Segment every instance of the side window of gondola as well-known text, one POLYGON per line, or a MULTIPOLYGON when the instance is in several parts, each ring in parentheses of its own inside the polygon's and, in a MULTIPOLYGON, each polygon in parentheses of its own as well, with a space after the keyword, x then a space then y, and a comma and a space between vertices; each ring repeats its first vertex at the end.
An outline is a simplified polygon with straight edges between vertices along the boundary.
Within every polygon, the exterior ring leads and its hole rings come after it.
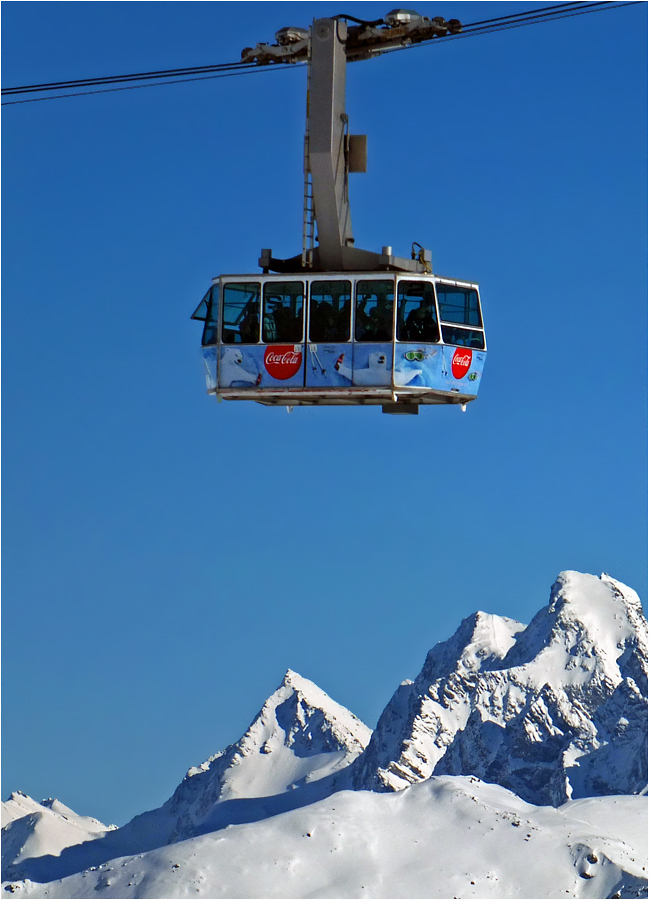
POLYGON ((264 304, 262 333, 264 343, 300 343, 303 339, 304 282, 267 282, 264 286, 264 304))
POLYGON ((218 324, 219 302, 220 289, 218 283, 210 289, 203 302, 206 303, 205 316, 205 323, 203 331, 202 342, 203 346, 217 343, 218 337, 218 324))
POLYGON ((441 321, 470 326, 481 327, 482 322, 477 291, 473 288, 444 284, 437 281, 436 288, 441 321))
POLYGON ((475 349, 485 349, 484 333, 482 331, 472 330, 451 326, 442 325, 442 335, 444 343, 459 346, 469 347, 475 349))
POLYGON ((312 281, 310 291, 309 322, 309 340, 314 343, 343 342, 349 341, 351 329, 351 282, 344 280, 339 281, 312 281))
POLYGON ((258 343, 260 339, 260 283, 252 282, 244 283, 226 283, 223 287, 223 308, 222 343, 258 343))
POLYGON ((420 282, 401 280, 398 287, 397 324, 397 337, 398 341, 421 342, 439 342, 439 329, 435 304, 434 288, 431 282, 420 282))
POLYGON ((394 280, 363 280, 357 282, 356 291, 355 330, 355 340, 362 342, 378 342, 391 341, 393 337, 394 280))

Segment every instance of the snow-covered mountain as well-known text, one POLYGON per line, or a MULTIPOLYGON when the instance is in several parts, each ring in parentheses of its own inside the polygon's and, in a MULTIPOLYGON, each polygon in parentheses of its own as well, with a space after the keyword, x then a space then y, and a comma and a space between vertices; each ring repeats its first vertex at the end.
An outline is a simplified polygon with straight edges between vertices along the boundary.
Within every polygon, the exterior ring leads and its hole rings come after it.
POLYGON ((45 850, 41 853, 13 853, 3 869, 3 879, 31 878, 38 881, 47 876, 59 878, 89 866, 98 866, 115 857, 143 852, 229 825, 258 820, 319 800, 332 792, 337 773, 345 770, 358 757, 369 740, 372 731, 349 711, 334 701, 316 685, 289 669, 279 688, 271 695, 240 740, 189 771, 170 799, 160 808, 140 814, 120 829, 106 833, 103 826, 80 847, 75 839, 64 852, 45 850))
POLYGON ((403 682, 387 706, 374 732, 309 681, 289 670, 240 740, 189 771, 168 802, 114 831, 51 800, 39 804, 19 792, 3 805, 3 870, 6 890, 36 897, 94 897, 96 890, 113 897, 237 896, 586 897, 646 897, 646 799, 647 767, 647 666, 646 623, 636 593, 610 577, 564 572, 552 588, 550 600, 527 627, 511 619, 478 612, 463 621, 454 636, 431 650, 416 681, 403 682))
POLYGON ((637 793, 647 786, 647 657, 646 624, 637 593, 606 575, 599 577, 564 571, 553 586, 550 601, 526 627, 510 619, 479 613, 464 620, 453 637, 431 649, 416 680, 401 685, 384 711, 365 753, 355 766, 353 785, 358 789, 397 790, 439 774, 471 774, 510 789, 529 802, 557 806, 574 797, 637 793))
POLYGON ((39 803, 18 790, 11 794, 10 798, 2 804, 2 870, 27 859, 49 855, 58 856, 64 848, 83 843, 116 828, 116 826, 105 826, 96 819, 78 815, 57 800, 49 799, 39 803))
POLYGON ((313 683, 288 669, 281 685, 266 702, 243 737, 239 741, 197 767, 191 769, 163 809, 175 823, 170 836, 170 842, 235 823, 261 818, 320 798, 330 793, 333 777, 356 759, 368 743, 372 731, 349 711, 334 701, 313 683))

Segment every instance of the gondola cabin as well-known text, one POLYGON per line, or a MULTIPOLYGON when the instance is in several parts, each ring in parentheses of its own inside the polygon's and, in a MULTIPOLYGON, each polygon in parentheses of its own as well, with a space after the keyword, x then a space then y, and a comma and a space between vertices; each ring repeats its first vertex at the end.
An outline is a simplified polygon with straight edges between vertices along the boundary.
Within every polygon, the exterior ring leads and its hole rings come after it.
POLYGON ((215 279, 192 318, 204 321, 202 345, 208 393, 225 400, 251 400, 271 406, 342 405, 380 405, 386 413, 417 413, 420 404, 465 404, 476 398, 487 353, 478 285, 427 274, 408 274, 380 271, 303 274, 223 275, 215 279))

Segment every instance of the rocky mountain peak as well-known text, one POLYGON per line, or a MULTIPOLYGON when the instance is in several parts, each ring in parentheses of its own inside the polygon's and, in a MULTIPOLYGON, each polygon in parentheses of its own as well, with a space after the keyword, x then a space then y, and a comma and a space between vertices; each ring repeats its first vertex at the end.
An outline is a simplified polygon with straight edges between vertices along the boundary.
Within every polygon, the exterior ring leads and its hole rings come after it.
MULTIPOLYGON (((639 598, 634 591, 604 574, 600 578, 571 571, 560 573, 552 588, 548 605, 540 610, 526 629, 520 635, 503 661, 502 668, 527 667, 526 676, 536 681, 543 677, 549 684, 566 687, 594 680, 616 686, 625 676, 622 671, 634 647, 637 651, 636 659, 646 680, 646 623, 639 598)), ((636 675, 640 674, 636 664, 633 668, 636 675)))
POLYGON ((227 803, 230 810, 243 809, 244 800, 250 815, 251 801, 279 796, 297 787, 321 781, 345 769, 362 751, 369 741, 372 731, 354 715, 333 700, 314 683, 289 669, 277 690, 273 692, 240 740, 191 770, 162 810, 176 823, 171 827, 170 840, 179 840, 195 832, 205 822, 226 814, 216 806, 227 803))
POLYGON ((645 620, 636 592, 604 574, 600 578, 571 571, 561 573, 551 590, 550 601, 526 627, 510 619, 478 613, 465 619, 452 638, 433 647, 414 683, 400 686, 382 715, 368 747, 354 765, 354 785, 359 789, 398 790, 436 774, 474 775, 507 787, 529 802, 558 805, 573 797, 605 793, 634 793, 646 786, 647 653, 645 620))

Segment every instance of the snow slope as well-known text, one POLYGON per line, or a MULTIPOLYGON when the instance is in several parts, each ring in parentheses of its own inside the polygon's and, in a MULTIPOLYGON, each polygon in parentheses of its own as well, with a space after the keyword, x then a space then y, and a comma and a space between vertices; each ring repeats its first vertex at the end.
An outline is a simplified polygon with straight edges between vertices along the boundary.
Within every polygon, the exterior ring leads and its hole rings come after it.
POLYGON ((360 720, 311 682, 289 669, 279 688, 272 694, 240 740, 189 771, 173 795, 161 808, 138 815, 123 827, 77 847, 78 841, 61 853, 61 848, 26 857, 15 852, 3 871, 3 878, 13 880, 27 878, 39 881, 62 877, 90 866, 98 866, 118 856, 143 852, 204 832, 226 827, 230 824, 258 820, 295 807, 318 800, 332 792, 336 775, 356 759, 368 742, 371 732, 360 720))
POLYGON ((357 789, 398 790, 436 774, 473 774, 511 789, 529 802, 559 806, 568 799, 594 795, 636 793, 647 785, 647 655, 646 624, 636 592, 605 575, 599 577, 564 571, 553 586, 550 601, 526 627, 510 619, 478 613, 463 621, 455 636, 431 649, 416 681, 402 684, 382 715, 366 751, 354 766, 353 783, 357 789))
POLYGON ((501 787, 486 784, 471 777, 444 776, 392 793, 342 791, 319 802, 257 822, 234 826, 136 856, 114 860, 107 865, 47 884, 20 883, 14 891, 30 898, 172 898, 193 896, 210 898, 341 897, 396 898, 529 898, 646 896, 646 800, 641 797, 606 797, 567 804, 560 808, 531 806, 501 787))
POLYGON ((93 818, 78 815, 55 799, 43 800, 40 804, 18 790, 10 795, 10 799, 2 803, 2 866, 3 872, 10 866, 29 859, 49 855, 58 856, 64 848, 85 842, 116 828, 116 826, 106 826, 93 818))

